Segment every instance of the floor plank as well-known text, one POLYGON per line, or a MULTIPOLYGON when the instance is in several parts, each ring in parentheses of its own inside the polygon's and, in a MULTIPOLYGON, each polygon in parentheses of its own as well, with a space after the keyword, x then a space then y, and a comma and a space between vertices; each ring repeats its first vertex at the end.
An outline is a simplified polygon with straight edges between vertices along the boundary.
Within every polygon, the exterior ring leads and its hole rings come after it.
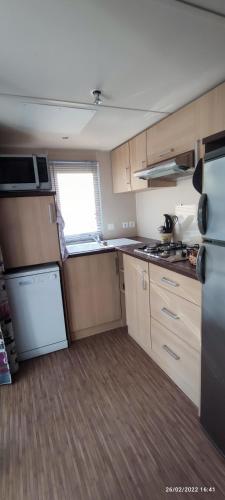
POLYGON ((0 463, 0 498, 6 500, 99 500, 183 498, 188 499, 203 497, 218 500, 224 498, 225 486, 225 461, 210 442, 199 424, 196 408, 135 343, 122 328, 117 330, 78 341, 69 349, 24 362, 14 384, 0 388, 0 444, 1 448, 0 463), (206 494, 189 493, 183 494, 165 493, 166 486, 215 486, 217 492, 206 494))

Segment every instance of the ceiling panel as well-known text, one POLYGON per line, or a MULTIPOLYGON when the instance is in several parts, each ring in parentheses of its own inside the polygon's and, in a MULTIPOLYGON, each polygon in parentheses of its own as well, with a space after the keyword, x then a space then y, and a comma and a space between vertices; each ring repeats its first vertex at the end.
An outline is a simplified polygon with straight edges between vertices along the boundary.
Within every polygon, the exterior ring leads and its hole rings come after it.
MULTIPOLYGON (((1 4, 0 31, 0 92, 54 99, 92 102, 91 89, 102 87, 105 97, 105 104, 168 112, 172 112, 225 79, 225 25, 224 20, 181 4, 173 0, 92 0, 19 0, 4 0, 1 4)), ((77 147, 109 149, 161 118, 160 114, 134 113, 108 110, 102 108, 80 132, 74 132, 71 144, 77 147)), ((2 146, 7 141, 12 144, 16 140, 20 143, 32 140, 40 146, 61 147, 61 135, 67 135, 66 126, 58 133, 48 115, 43 118, 43 130, 39 130, 40 121, 35 110, 30 110, 30 126, 21 114, 19 119, 16 107, 10 116, 11 122, 7 123, 3 110, 0 108, 2 146)), ((225 2, 214 0, 213 7, 223 10, 225 2)), ((206 0, 195 0, 195 2, 206 6, 213 3, 206 0)))

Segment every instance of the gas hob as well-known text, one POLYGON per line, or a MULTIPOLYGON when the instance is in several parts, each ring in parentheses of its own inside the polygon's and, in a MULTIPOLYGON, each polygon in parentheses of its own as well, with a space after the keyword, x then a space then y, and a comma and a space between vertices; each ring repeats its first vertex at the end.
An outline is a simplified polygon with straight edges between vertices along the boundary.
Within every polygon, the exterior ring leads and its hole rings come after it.
MULTIPOLYGON (((161 243, 153 245, 144 245, 140 247, 134 249, 134 253, 151 258, 165 260, 169 262, 174 262, 186 260, 188 259, 188 249, 191 249, 187 245, 181 241, 176 242, 168 243, 161 243)), ((197 247, 195 244, 192 248, 197 247)))

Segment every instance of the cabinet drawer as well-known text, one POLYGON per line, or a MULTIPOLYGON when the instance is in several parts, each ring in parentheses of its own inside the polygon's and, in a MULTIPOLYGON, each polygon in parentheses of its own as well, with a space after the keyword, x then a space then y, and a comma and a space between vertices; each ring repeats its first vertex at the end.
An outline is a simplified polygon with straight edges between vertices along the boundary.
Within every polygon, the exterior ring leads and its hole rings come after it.
POLYGON ((200 383, 200 354, 186 344, 163 326, 157 321, 152 318, 151 321, 152 345, 152 357, 167 374, 180 388, 197 406, 199 405, 200 383))
POLYGON ((196 280, 181 275, 177 273, 155 265, 150 263, 150 280, 155 283, 175 294, 188 300, 200 306, 201 304, 201 287, 200 283, 196 280))
POLYGON ((182 298, 171 293, 152 282, 150 288, 150 293, 151 315, 167 328, 179 336, 183 340, 199 351, 200 349, 200 339, 201 317, 201 311, 200 307, 182 298))

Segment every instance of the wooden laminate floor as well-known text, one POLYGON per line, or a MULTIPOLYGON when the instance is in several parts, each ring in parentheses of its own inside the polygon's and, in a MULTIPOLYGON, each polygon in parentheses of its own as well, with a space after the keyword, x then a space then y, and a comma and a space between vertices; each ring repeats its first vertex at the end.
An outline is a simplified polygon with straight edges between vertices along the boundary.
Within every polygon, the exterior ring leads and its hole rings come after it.
POLYGON ((210 442, 200 427, 195 407, 132 340, 128 336, 123 329, 78 341, 68 350, 61 351, 23 363, 14 385, 0 387, 0 500, 100 500, 182 498, 189 499, 201 497, 218 500, 225 497, 225 461, 210 442), (166 486, 215 486, 216 493, 165 493, 166 486))

